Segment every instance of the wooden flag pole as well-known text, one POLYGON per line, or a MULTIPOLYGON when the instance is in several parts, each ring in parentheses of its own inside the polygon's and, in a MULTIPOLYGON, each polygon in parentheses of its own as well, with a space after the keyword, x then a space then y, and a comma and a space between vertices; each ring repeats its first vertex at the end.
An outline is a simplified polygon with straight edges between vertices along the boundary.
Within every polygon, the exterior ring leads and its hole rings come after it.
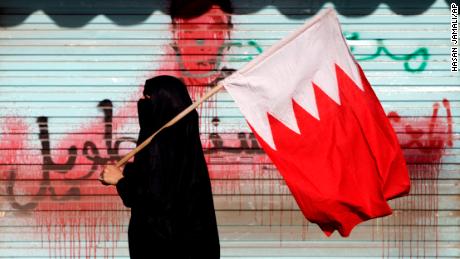
POLYGON ((218 84, 218 85, 214 87, 202 97, 191 105, 181 112, 168 122, 159 129, 148 138, 135 148, 128 153, 120 160, 116 163, 116 167, 120 167, 124 165, 128 161, 137 153, 150 143, 153 138, 160 132, 164 129, 173 125, 192 111, 205 101, 215 94, 224 87, 222 84, 218 84))

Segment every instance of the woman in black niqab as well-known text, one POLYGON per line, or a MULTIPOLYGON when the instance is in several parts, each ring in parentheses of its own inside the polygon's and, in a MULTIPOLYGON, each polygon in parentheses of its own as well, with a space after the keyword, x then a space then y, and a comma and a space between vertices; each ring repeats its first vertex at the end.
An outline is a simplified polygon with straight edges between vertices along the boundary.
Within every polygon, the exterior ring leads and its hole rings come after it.
MULTIPOLYGON (((123 201, 124 205, 131 208, 131 216, 128 232, 130 258, 183 258, 212 259, 221 257, 218 234, 210 181, 199 135, 198 120, 198 113, 194 110, 174 125, 161 131, 145 148, 135 155, 134 162, 127 164, 122 172, 124 176, 116 184, 118 193, 123 201)), ((171 76, 158 76, 146 81, 144 88, 144 98, 138 101, 138 110, 140 129, 138 141, 138 145, 146 139, 176 115, 193 103, 192 102, 185 86, 179 79, 171 76)))

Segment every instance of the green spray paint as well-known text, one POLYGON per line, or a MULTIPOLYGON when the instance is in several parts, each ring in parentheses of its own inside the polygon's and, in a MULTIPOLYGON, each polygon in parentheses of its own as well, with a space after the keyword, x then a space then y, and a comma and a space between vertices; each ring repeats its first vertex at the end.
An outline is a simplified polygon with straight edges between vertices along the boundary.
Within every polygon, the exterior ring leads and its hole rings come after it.
MULTIPOLYGON (((430 55, 427 48, 424 47, 416 49, 415 51, 409 54, 405 54, 397 55, 391 53, 385 46, 383 39, 375 39, 377 47, 375 53, 368 56, 361 57, 356 59, 359 61, 366 60, 371 60, 375 59, 380 56, 385 55, 396 61, 404 61, 404 67, 405 71, 413 73, 420 72, 424 71, 426 69, 430 55), (418 67, 411 67, 410 62, 420 58, 423 60, 418 67)), ((360 40, 360 37, 359 33, 355 32, 350 33, 344 32, 345 38, 349 40, 360 40)), ((352 53, 355 49, 352 45, 350 49, 352 53)))
MULTIPOLYGON (((250 46, 256 49, 257 53, 256 55, 249 55, 249 54, 244 57, 234 58, 230 58, 229 61, 237 62, 250 61, 254 58, 253 57, 258 55, 263 52, 263 50, 261 46, 254 40, 250 40, 246 42, 247 47, 248 46, 250 46)), ((241 47, 245 46, 245 44, 241 42, 232 42, 228 44, 231 46, 229 47, 237 47, 241 48, 241 47)))

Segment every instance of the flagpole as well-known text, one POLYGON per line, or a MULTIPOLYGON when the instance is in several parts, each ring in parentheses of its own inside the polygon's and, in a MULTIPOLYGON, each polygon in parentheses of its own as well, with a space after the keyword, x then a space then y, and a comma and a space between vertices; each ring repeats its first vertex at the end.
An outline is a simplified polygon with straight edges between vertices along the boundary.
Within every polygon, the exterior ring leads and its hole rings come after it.
POLYGON ((192 111, 196 108, 202 103, 209 98, 214 95, 223 88, 223 84, 218 84, 214 87, 202 97, 185 109, 164 125, 139 145, 128 153, 121 159, 116 163, 115 167, 120 167, 124 165, 128 161, 137 153, 150 143, 153 138, 160 132, 164 129, 173 125, 192 111))

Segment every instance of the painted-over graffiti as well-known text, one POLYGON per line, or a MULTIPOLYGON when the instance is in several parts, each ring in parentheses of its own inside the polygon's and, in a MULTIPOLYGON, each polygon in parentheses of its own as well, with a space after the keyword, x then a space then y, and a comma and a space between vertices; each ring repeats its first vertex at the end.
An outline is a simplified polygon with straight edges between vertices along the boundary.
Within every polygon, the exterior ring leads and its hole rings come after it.
MULTIPOLYGON (((104 132, 103 139, 105 146, 96 146, 95 140, 87 139, 80 151, 74 144, 67 148, 68 155, 66 161, 62 163, 56 163, 50 154, 51 146, 48 128, 48 121, 46 117, 36 118, 40 130, 38 137, 41 143, 42 165, 42 176, 38 193, 32 194, 33 201, 21 204, 14 200, 14 184, 16 177, 15 169, 10 169, 8 193, 12 200, 10 201, 12 208, 20 210, 30 210, 36 208, 40 200, 48 196, 53 200, 60 201, 80 198, 81 191, 79 186, 73 186, 79 182, 71 183, 70 187, 63 193, 58 194, 50 182, 51 178, 50 171, 63 175, 67 174, 76 167, 77 155, 90 162, 90 169, 86 172, 79 172, 72 180, 93 179, 101 166, 118 161, 121 157, 120 152, 121 143, 137 143, 135 138, 124 136, 114 139, 113 134, 112 102, 108 100, 99 101, 98 107, 104 114, 103 118, 104 132), (107 154, 103 155, 101 150, 105 150, 107 154)), ((445 99, 441 102, 445 110, 445 116, 439 116, 440 103, 433 104, 433 111, 429 119, 411 118, 402 118, 395 110, 388 113, 389 118, 398 135, 401 145, 405 150, 406 159, 409 164, 424 163, 439 163, 445 148, 453 146, 452 113, 449 101, 445 99)), ((203 147, 205 154, 211 155, 215 154, 224 155, 249 155, 265 156, 252 132, 224 133, 225 137, 218 133, 220 120, 217 116, 211 120, 216 129, 216 133, 202 134, 202 142, 211 144, 203 147)))
MULTIPOLYGON (((40 131, 38 137, 41 143, 41 152, 43 161, 42 166, 42 178, 40 181, 40 187, 36 194, 32 194, 33 201, 21 204, 15 200, 14 186, 14 182, 16 178, 16 172, 14 169, 9 171, 9 176, 10 184, 7 189, 7 193, 12 200, 11 205, 14 209, 25 210, 30 210, 36 208, 39 200, 43 199, 48 196, 53 200, 60 201, 73 199, 78 200, 81 193, 79 186, 72 186, 63 194, 58 195, 50 182, 51 178, 50 173, 54 172, 64 176, 75 168, 78 155, 82 156, 91 163, 91 167, 87 173, 70 179, 76 180, 89 179, 94 178, 94 174, 100 170, 100 167, 109 163, 114 163, 122 158, 119 153, 120 145, 125 142, 130 142, 135 144, 136 140, 130 137, 124 137, 113 139, 112 133, 113 109, 112 102, 108 99, 99 102, 98 107, 104 114, 104 132, 103 139, 105 143, 105 147, 97 147, 93 140, 89 140, 85 141, 81 150, 77 150, 75 145, 70 146, 67 150, 68 154, 67 160, 63 163, 56 163, 51 156, 51 152, 50 133, 48 129, 48 117, 42 117, 36 118, 40 131), (102 156, 100 150, 106 150, 106 157, 102 156)), ((77 182, 70 182, 71 185, 77 185, 77 182)))
MULTIPOLYGON (((52 146, 49 140, 49 135, 46 116, 37 118, 40 131, 37 136, 42 144, 41 152, 43 160, 42 169, 42 176, 39 191, 28 195, 32 197, 32 201, 25 203, 18 203, 15 199, 15 171, 11 168, 8 191, 12 208, 21 211, 42 210, 50 208, 58 209, 49 203, 59 204, 58 213, 67 209, 75 209, 75 206, 66 206, 59 202, 74 199, 83 203, 77 208, 89 208, 83 199, 87 193, 94 193, 83 186, 79 186, 77 181, 70 181, 67 189, 53 186, 53 179, 50 175, 51 170, 62 176, 70 172, 76 165, 77 157, 83 157, 88 161, 92 162, 89 170, 84 173, 80 172, 73 180, 93 178, 97 168, 109 162, 120 159, 119 149, 121 142, 135 143, 135 139, 128 137, 113 138, 112 103, 108 100, 102 100, 97 107, 103 112, 104 116, 103 122, 104 128, 103 142, 89 139, 84 142, 83 148, 78 149, 76 145, 71 145, 67 150, 68 155, 66 161, 61 163, 54 162, 50 153, 52 146), (41 206, 47 196, 52 200, 41 206), (100 150, 107 150, 106 154, 102 157, 100 150), (60 188, 59 194, 55 188, 60 188)), ((443 100, 441 104, 434 102, 431 116, 424 118, 401 116, 395 111, 389 111, 388 116, 398 135, 401 145, 404 149, 405 157, 410 169, 412 180, 425 179, 414 183, 412 193, 414 195, 422 195, 416 201, 416 208, 436 209, 437 205, 436 199, 437 189, 435 182, 440 172, 439 164, 446 148, 453 146, 452 111, 448 100, 443 100), (434 187, 428 189, 423 186, 428 184, 434 187)), ((205 147, 211 176, 223 177, 222 173, 213 172, 214 168, 212 161, 213 157, 221 157, 225 160, 232 161, 233 156, 242 157, 254 164, 260 161, 267 161, 265 154, 258 144, 253 134, 246 132, 220 134, 216 132, 202 135, 203 142, 209 141, 210 145, 205 147)), ((216 193, 227 193, 229 189, 237 194, 241 189, 222 185, 214 184, 213 188, 216 193)), ((119 222, 120 218, 114 220, 114 214, 101 216, 94 220, 101 224, 108 220, 119 222)), ((428 217, 434 227, 438 219, 435 211, 423 214, 424 220, 428 217)), ((39 220, 45 228, 49 224, 54 225, 52 221, 48 221, 40 217, 39 220)), ((423 248, 421 243, 414 241, 415 253, 419 255, 419 248, 423 248)), ((87 256, 96 254, 96 250, 91 248, 86 251, 87 256)), ((218 128, 220 120, 216 117, 212 121, 213 125, 218 128)), ((66 222, 59 231, 66 231, 70 226, 66 222)), ((415 225, 419 224, 417 218, 410 218, 411 224, 415 225)), ((426 235, 425 230, 417 229, 419 235, 426 235)), ((226 176, 235 179, 239 178, 239 174, 226 176)), ((393 247, 395 243, 388 243, 387 247, 393 247)), ((118 229, 114 235, 118 235, 122 229, 118 229)), ((80 244, 72 249, 80 250, 80 244)), ((48 238, 49 241, 54 240, 53 236, 48 238)), ((388 237, 391 233, 385 233, 388 237)), ((84 224, 92 224, 88 222, 84 224)))

